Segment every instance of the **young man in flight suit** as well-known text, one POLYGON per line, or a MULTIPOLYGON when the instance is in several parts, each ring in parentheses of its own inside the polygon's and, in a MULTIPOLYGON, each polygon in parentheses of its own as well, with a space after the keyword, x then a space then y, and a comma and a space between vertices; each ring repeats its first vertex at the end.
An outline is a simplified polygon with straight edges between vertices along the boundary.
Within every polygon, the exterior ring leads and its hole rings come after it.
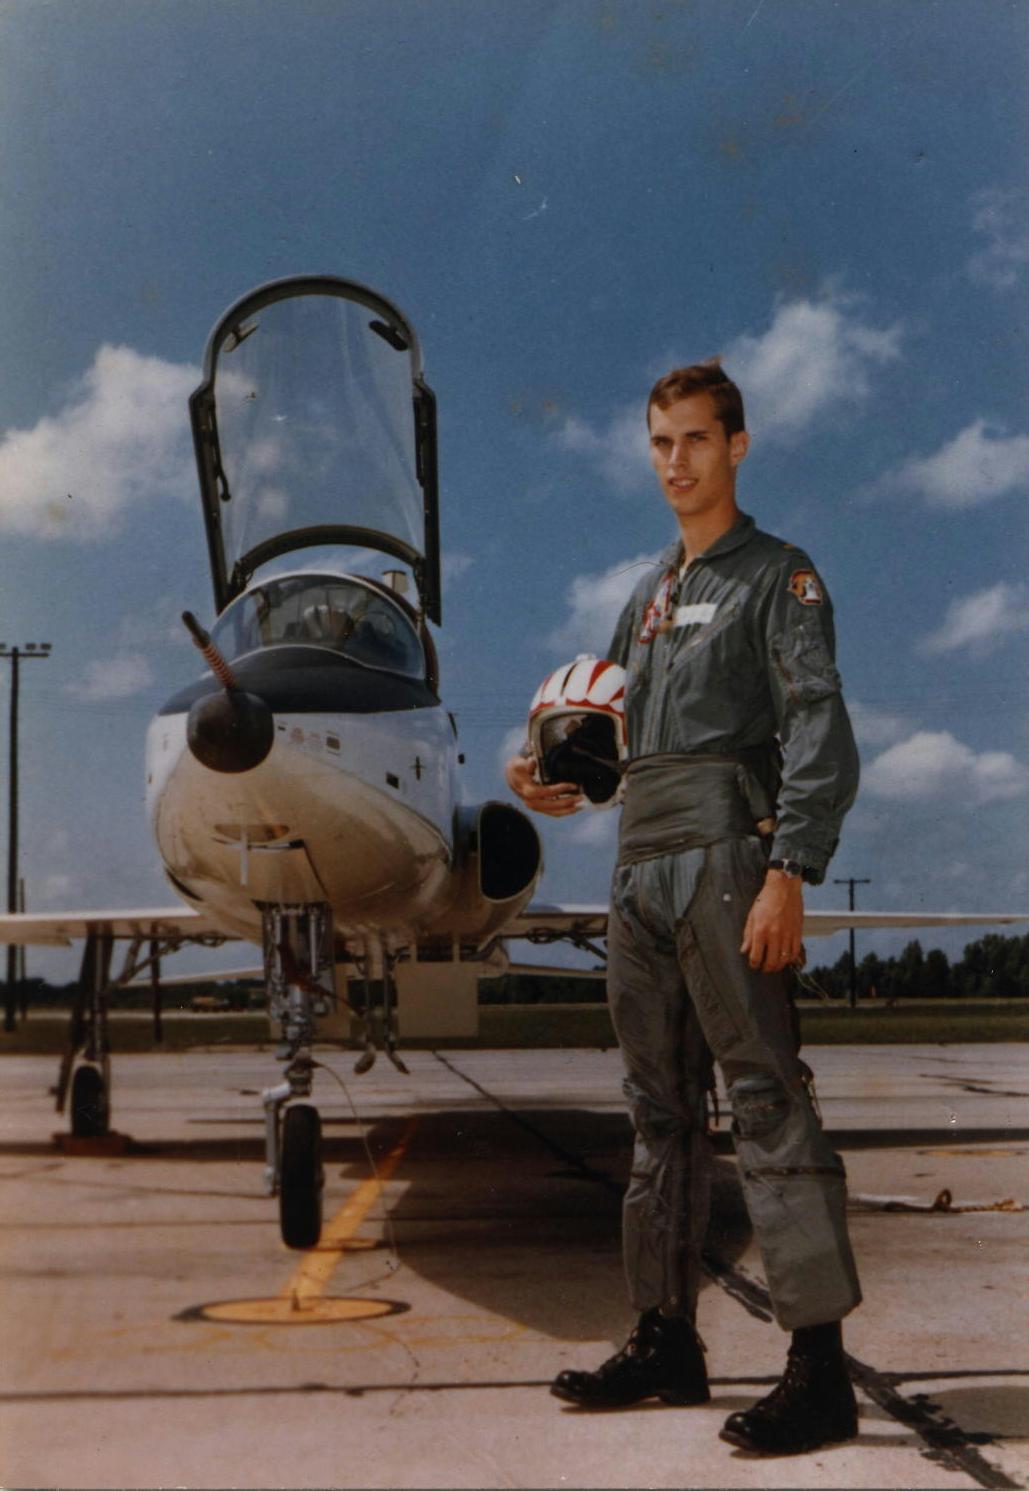
MULTIPOLYGON (((557 1396, 587 1408, 616 1408, 653 1396, 678 1405, 709 1401, 703 1350, 694 1324, 709 1203, 707 1108, 712 1056, 721 1065, 733 1111, 733 1134, 747 1207, 759 1243, 777 1322, 792 1334, 785 1374, 769 1396, 727 1420, 721 1437, 755 1453, 794 1453, 857 1434, 856 1407, 843 1353, 840 1321, 861 1299, 846 1227, 844 1167, 823 1134, 808 1092, 809 1071, 798 1058, 789 969, 801 958, 803 882, 821 883, 858 784, 857 754, 834 663, 833 613, 823 585, 805 553, 761 531, 736 507, 736 475, 748 448, 741 395, 716 362, 673 371, 654 385, 648 406, 651 461, 679 525, 680 540, 640 582, 619 620, 608 658, 625 666, 629 752, 608 936, 608 996, 627 1072, 625 1087, 635 1132, 634 1158, 623 1213, 624 1254, 631 1299, 641 1318, 626 1347, 595 1371, 562 1371, 551 1387, 557 1396)), ((507 764, 507 782, 529 807, 556 817, 575 812, 583 800, 575 784, 541 785, 524 755, 507 764)))

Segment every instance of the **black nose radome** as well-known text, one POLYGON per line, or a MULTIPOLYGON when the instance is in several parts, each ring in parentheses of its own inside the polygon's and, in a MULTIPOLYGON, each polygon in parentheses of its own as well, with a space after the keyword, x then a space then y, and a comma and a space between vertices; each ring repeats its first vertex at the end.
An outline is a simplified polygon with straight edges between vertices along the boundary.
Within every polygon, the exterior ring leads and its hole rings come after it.
POLYGON ((254 768, 268 756, 274 737, 274 718, 267 704, 258 696, 240 691, 219 691, 196 699, 190 708, 187 721, 187 744, 195 758, 211 770, 226 773, 240 773, 254 768))

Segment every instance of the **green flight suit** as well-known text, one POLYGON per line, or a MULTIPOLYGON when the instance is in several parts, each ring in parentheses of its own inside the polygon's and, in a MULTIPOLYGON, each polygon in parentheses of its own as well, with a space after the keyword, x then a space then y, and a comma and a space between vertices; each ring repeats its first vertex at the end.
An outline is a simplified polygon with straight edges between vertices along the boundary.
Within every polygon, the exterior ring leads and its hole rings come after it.
POLYGON ((625 1089, 637 1138, 623 1216, 625 1264, 633 1305, 694 1316, 708 1213, 710 1155, 706 1097, 714 1057, 722 1067, 733 1111, 733 1133, 747 1208, 759 1241, 776 1319, 787 1330, 841 1318, 861 1300, 846 1228, 844 1171, 814 1112, 798 1052, 788 974, 754 973, 739 951, 746 919, 771 857, 800 861, 811 883, 821 882, 858 783, 857 754, 835 667, 831 603, 808 557, 742 518, 682 573, 679 545, 642 577, 618 624, 608 656, 625 667, 629 757, 608 935, 608 997, 627 1072, 625 1089))

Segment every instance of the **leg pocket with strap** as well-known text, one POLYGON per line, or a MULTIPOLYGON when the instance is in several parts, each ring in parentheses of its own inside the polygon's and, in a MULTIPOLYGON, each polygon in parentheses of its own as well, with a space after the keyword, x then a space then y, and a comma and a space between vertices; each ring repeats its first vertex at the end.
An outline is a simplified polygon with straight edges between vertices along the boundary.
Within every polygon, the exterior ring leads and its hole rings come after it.
POLYGON ((734 1118, 733 1130, 746 1204, 759 1242, 769 1289, 778 1322, 788 1330, 841 1318, 860 1301, 860 1291, 845 1222, 846 1182, 842 1159, 831 1150, 820 1130, 805 1093, 792 1093, 774 1074, 757 1074, 739 1078, 730 1089, 734 1118))

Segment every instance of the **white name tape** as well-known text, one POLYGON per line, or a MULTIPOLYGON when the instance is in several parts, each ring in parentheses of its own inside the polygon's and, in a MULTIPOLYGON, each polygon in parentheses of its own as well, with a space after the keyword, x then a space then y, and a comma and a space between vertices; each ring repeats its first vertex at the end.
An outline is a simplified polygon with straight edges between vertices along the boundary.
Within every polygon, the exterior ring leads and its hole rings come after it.
POLYGON ((717 603, 696 603, 677 607, 674 613, 673 623, 675 627, 698 624, 708 624, 713 618, 717 608, 717 603))

